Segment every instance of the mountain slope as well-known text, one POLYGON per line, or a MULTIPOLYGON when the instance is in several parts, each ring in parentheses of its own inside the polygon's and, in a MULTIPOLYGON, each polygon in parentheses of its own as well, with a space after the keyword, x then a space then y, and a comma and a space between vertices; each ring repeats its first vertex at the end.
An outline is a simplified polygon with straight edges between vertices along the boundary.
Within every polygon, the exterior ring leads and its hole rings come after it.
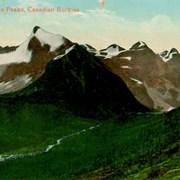
POLYGON ((174 58, 170 61, 166 62, 165 63, 159 55, 154 53, 144 42, 138 42, 132 46, 129 50, 125 50, 119 53, 119 54, 108 59, 101 57, 98 58, 111 69, 111 71, 121 77, 127 85, 138 101, 149 108, 164 111, 169 111, 175 108, 180 106, 180 101, 179 96, 180 98, 179 75, 180 75, 178 69, 180 68, 179 64, 180 60, 179 56, 174 48, 171 50, 171 54, 176 52, 176 55, 170 55, 174 58))

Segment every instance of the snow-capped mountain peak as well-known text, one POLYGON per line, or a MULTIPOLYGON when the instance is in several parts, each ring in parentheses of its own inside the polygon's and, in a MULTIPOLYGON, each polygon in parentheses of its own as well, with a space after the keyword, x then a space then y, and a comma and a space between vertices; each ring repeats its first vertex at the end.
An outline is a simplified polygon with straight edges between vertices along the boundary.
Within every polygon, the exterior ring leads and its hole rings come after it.
POLYGON ((35 26, 31 34, 28 38, 28 39, 18 46, 14 48, 15 49, 11 51, 7 50, 4 54, 3 48, 1 48, 0 53, 0 65, 16 64, 23 63, 27 63, 31 62, 32 58, 32 53, 35 48, 37 49, 37 44, 34 43, 34 47, 31 47, 30 49, 30 44, 33 40, 35 37, 40 43, 42 48, 44 45, 48 45, 49 47, 49 52, 51 53, 55 52, 56 54, 55 56, 59 55, 58 54, 57 49, 60 49, 63 45, 68 44, 69 40, 62 36, 57 34, 53 34, 48 32, 44 30, 38 26, 35 26))
POLYGON ((38 26, 35 26, 28 39, 18 46, 14 47, 10 47, 0 48, 0 94, 3 94, 11 92, 17 91, 27 86, 32 82, 40 77, 45 71, 46 65, 56 57, 62 57, 74 48, 73 43, 61 35, 49 33, 38 26))
POLYGON ((125 50, 125 49, 119 46, 120 45, 113 44, 109 46, 105 49, 103 49, 99 51, 97 51, 96 56, 98 56, 106 58, 113 58, 111 57, 116 56, 121 52, 125 50))
POLYGON ((147 49, 147 47, 146 43, 142 41, 139 41, 133 45, 130 49, 131 50, 144 50, 146 47, 147 49))
POLYGON ((166 62, 170 60, 174 57, 178 55, 179 55, 179 53, 177 49, 176 48, 172 48, 170 51, 166 50, 161 53, 160 52, 160 56, 164 62, 166 62))
POLYGON ((58 48, 65 43, 65 37, 62 36, 58 34, 53 34, 48 32, 44 30, 38 26, 35 26, 33 30, 34 35, 40 42, 42 47, 43 46, 46 44, 48 44, 50 47, 50 52, 52 52, 56 50, 58 48))
POLYGON ((102 52, 119 52, 125 50, 125 49, 116 44, 113 44, 109 46, 105 49, 99 50, 102 52))

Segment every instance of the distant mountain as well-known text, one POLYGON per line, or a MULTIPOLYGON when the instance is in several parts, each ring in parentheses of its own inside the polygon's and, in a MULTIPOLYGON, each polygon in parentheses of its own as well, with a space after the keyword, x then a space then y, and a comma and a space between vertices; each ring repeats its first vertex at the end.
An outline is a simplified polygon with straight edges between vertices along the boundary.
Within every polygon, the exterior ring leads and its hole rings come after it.
POLYGON ((99 50, 102 52, 107 52, 105 51, 109 52, 107 51, 112 52, 112 51, 119 52, 125 50, 124 48, 119 46, 120 45, 114 44, 113 44, 109 46, 105 49, 99 50))
POLYGON ((14 51, 18 48, 18 46, 10 47, 8 46, 4 47, 0 46, 0 54, 2 54, 14 51))
POLYGON ((105 49, 99 50, 101 51, 96 51, 96 56, 101 57, 108 58, 112 58, 114 56, 118 55, 120 52, 126 50, 118 45, 114 44, 113 44, 109 46, 105 49))
POLYGON ((161 53, 160 52, 160 57, 162 57, 162 59, 166 62, 171 60, 175 57, 179 55, 180 55, 177 49, 173 48, 169 51, 167 50, 166 50, 161 53))
POLYGON ((133 45, 130 49, 131 50, 144 50, 145 48, 149 48, 148 47, 144 42, 140 41, 139 41, 133 45))
POLYGON ((83 47, 89 52, 94 55, 100 57, 106 58, 110 58, 117 55, 118 55, 121 51, 126 50, 118 45, 114 44, 113 44, 109 46, 105 49, 97 50, 93 47, 87 44, 81 45, 83 47))
POLYGON ((169 111, 175 108, 180 106, 180 74, 178 69, 180 68, 180 59, 178 51, 175 49, 173 49, 169 52, 166 51, 161 54, 161 57, 153 52, 144 42, 139 41, 133 45, 130 49, 119 53, 118 55, 111 58, 107 59, 100 57, 101 61, 107 65, 111 70, 113 72, 122 78, 136 98, 140 102, 147 107, 151 109, 155 109, 163 111, 169 111), (162 56, 175 59, 172 61, 164 62, 162 59, 162 56))

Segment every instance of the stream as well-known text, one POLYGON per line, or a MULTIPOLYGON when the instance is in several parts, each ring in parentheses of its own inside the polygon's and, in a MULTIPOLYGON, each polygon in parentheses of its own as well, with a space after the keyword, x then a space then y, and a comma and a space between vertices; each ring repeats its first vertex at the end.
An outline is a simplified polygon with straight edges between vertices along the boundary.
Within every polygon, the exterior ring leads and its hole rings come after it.
POLYGON ((34 156, 45 153, 49 152, 51 150, 57 146, 58 146, 62 143, 61 142, 69 138, 74 136, 79 135, 87 131, 95 129, 101 126, 100 125, 99 123, 98 125, 90 127, 86 129, 84 129, 75 133, 70 134, 66 136, 64 136, 61 138, 57 140, 56 139, 56 143, 48 145, 44 150, 32 152, 19 154, 5 155, 0 155, 0 162, 10 160, 20 159, 21 158, 34 156))

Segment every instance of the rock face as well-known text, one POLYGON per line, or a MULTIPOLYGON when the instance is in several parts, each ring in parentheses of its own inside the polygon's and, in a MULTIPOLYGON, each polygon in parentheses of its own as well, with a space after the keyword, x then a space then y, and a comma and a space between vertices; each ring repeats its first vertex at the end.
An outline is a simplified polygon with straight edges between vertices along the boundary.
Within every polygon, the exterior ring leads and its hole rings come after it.
POLYGON ((111 70, 115 74, 122 78, 136 98, 140 102, 147 107, 151 109, 155 109, 163 111, 169 111, 175 108, 180 106, 180 76, 179 72, 180 64, 180 57, 178 51, 174 48, 169 52, 165 51, 159 55, 154 53, 144 42, 138 42, 133 45, 130 49, 119 53, 119 54, 108 59, 106 58, 99 57, 103 63, 107 65, 111 70), (170 60, 164 61, 165 58, 170 60))

